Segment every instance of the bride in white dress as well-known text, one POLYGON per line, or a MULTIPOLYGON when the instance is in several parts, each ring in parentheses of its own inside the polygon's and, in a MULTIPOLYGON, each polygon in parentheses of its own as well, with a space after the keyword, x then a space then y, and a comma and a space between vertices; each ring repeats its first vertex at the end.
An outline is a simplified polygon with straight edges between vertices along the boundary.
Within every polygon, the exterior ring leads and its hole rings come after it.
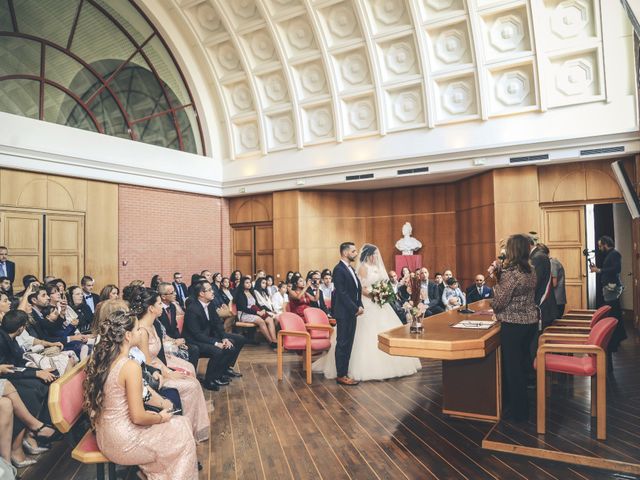
MULTIPOLYGON (((388 278, 380 253, 375 245, 365 244, 362 249, 357 265, 356 271, 362 285, 362 301, 365 313, 357 317, 357 322, 354 340, 349 365, 348 376, 356 381, 378 380, 411 375, 417 372, 421 367, 419 358, 394 356, 389 355, 378 348, 378 340, 377 335, 381 332, 403 325, 390 305, 386 304, 381 307, 369 298, 369 289, 374 283, 388 278)), ((314 362, 312 366, 313 372, 324 374, 326 378, 332 379, 337 377, 335 357, 336 336, 334 334, 329 352, 314 362)))

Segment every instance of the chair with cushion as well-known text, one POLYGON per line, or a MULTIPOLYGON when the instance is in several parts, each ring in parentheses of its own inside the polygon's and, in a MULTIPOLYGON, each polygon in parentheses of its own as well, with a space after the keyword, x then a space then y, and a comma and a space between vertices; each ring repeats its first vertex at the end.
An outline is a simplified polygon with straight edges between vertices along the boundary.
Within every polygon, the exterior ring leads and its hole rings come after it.
POLYGON ((248 342, 252 344, 256 344, 255 338, 255 334, 256 324, 249 322, 243 322, 239 320, 237 308, 235 302, 230 302, 230 309, 233 314, 238 320, 235 321, 234 327, 241 330, 242 335, 247 338, 248 342))
MULTIPOLYGON (((312 325, 323 325, 330 326, 329 318, 324 311, 318 308, 310 307, 304 310, 303 314, 305 323, 308 327, 312 325)), ((330 332, 326 330, 310 330, 311 339, 326 338, 330 338, 330 332)))
POLYGON ((607 316, 611 310, 610 305, 604 305, 594 312, 588 320, 570 319, 563 318, 557 320, 550 326, 545 329, 544 333, 581 333, 586 335, 590 332, 594 325, 607 316))
POLYGON ((283 380, 283 354, 284 350, 293 351, 304 353, 303 367, 306 371, 306 380, 307 384, 312 384, 311 358, 313 353, 322 352, 328 350, 331 345, 330 339, 333 329, 330 325, 320 324, 310 324, 306 325, 302 318, 296 314, 291 312, 283 312, 279 317, 279 321, 281 329, 278 333, 277 338, 277 365, 278 379, 283 380), (328 332, 330 336, 323 338, 312 338, 311 334, 314 330, 318 331, 328 332))
POLYGON ((537 371, 537 430, 539 434, 544 434, 546 430, 546 374, 553 372, 579 376, 587 376, 591 378, 591 415, 597 417, 597 439, 606 440, 606 349, 618 320, 612 317, 608 317, 597 322, 587 337, 582 343, 578 342, 575 335, 568 335, 565 343, 555 343, 561 340, 557 334, 551 336, 544 334, 540 337, 537 357, 534 363, 534 367, 537 371), (584 354, 584 356, 574 356, 579 354, 584 354))
MULTIPOLYGON (((86 359, 50 385, 48 405, 52 422, 60 432, 65 433, 70 432, 83 413, 83 404, 84 398, 83 383, 86 376, 85 371, 86 359)), ((96 464, 98 480, 104 480, 105 476, 104 465, 108 464, 109 479, 116 479, 115 464, 111 463, 101 452, 98 446, 94 432, 90 428, 82 437, 71 453, 72 458, 84 464, 96 464)))
POLYGON ((176 322, 178 331, 182 334, 183 327, 184 323, 184 317, 185 317, 184 313, 182 313, 176 315, 176 322))

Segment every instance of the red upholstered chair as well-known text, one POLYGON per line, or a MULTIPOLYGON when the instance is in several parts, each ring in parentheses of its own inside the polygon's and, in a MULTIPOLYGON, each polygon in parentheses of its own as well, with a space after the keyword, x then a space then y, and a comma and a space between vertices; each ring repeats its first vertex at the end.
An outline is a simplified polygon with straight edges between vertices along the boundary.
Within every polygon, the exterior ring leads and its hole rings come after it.
MULTIPOLYGON (((303 314, 305 323, 308 327, 312 325, 323 325, 330 326, 329 318, 324 311, 318 308, 310 307, 304 310, 303 314)), ((328 330, 310 330, 310 334, 312 339, 324 338, 330 338, 331 334, 328 330)))
POLYGON ((176 321, 177 327, 179 332, 182 333, 184 322, 184 313, 180 314, 177 314, 176 317, 176 321))
POLYGON ((303 367, 306 371, 306 380, 307 384, 312 384, 311 358, 313 352, 321 352, 330 349, 330 336, 334 329, 329 325, 306 325, 301 317, 294 313, 290 312, 283 312, 279 317, 279 321, 281 329, 278 333, 277 338, 277 365, 278 379, 283 380, 283 350, 304 352, 303 367), (329 332, 329 337, 325 338, 312 338, 309 332, 315 330, 320 330, 329 332))
POLYGON ((586 339, 582 344, 568 343, 576 340, 574 336, 569 336, 567 343, 557 343, 559 335, 554 335, 551 340, 545 333, 540 337, 537 357, 534 363, 534 367, 537 371, 537 432, 544 435, 546 428, 546 374, 552 372, 591 377, 591 415, 597 417, 597 438, 601 440, 606 439, 606 348, 613 333, 618 320, 612 317, 608 317, 596 323, 586 339), (560 354, 585 354, 580 357, 560 354))
POLYGON ((594 325, 607 316, 611 310, 611 306, 605 305, 595 311, 589 320, 567 319, 564 318, 556 320, 551 326, 546 328, 544 333, 572 333, 588 335, 594 325))
MULTIPOLYGON (((50 385, 48 405, 52 422, 61 433, 68 433, 81 416, 83 412, 82 406, 84 398, 83 383, 86 375, 85 373, 86 359, 50 385)), ((104 464, 108 464, 109 470, 109 478, 116 478, 115 466, 103 455, 98 447, 94 432, 89 429, 80 440, 71 454, 72 458, 84 464, 96 464, 98 480, 105 480, 104 464)))

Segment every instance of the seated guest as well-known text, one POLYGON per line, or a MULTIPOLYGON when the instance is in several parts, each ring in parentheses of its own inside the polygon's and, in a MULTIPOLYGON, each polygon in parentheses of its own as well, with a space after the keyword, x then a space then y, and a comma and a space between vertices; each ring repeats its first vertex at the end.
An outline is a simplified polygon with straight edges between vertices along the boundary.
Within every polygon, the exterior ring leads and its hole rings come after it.
POLYGON ((195 295, 195 287, 199 282, 206 281, 205 277, 199 274, 193 274, 191 277, 191 282, 189 288, 188 286, 187 295, 188 299, 185 299, 185 308, 186 308, 189 298, 189 297, 193 298, 197 297, 195 295))
POLYGON ((411 277, 411 273, 410 269, 406 266, 405 266, 401 268, 400 277, 400 282, 404 283, 408 282, 410 277, 411 277))
MULTIPOLYGON (((163 306, 160 296, 155 290, 136 286, 131 293, 129 300, 131 307, 131 312, 136 314, 139 320, 140 340, 138 347, 145 356, 145 363, 160 370, 163 379, 162 386, 177 389, 183 406, 184 414, 190 421, 194 437, 199 442, 206 440, 209 436, 209 430, 210 426, 205 398, 201 387, 195 376, 183 374, 172 370, 162 360, 159 355, 163 348, 162 342, 156 330, 155 324, 159 323, 157 319, 162 314, 163 306)), ((182 365, 189 369, 191 365, 181 360, 182 365)), ((180 360, 174 357, 173 362, 180 360)))
POLYGON ((238 320, 244 322, 255 323, 267 341, 274 347, 277 339, 275 325, 273 317, 269 315, 267 311, 259 307, 254 294, 250 277, 244 277, 241 286, 235 291, 234 301, 236 305, 238 314, 238 320))
POLYGON ((20 293, 14 294, 17 297, 21 297, 25 295, 30 284, 35 284, 35 288, 37 288, 41 286, 41 285, 37 278, 33 275, 25 275, 22 280, 24 288, 20 293))
POLYGON ((293 275, 294 277, 294 272, 292 271, 288 271, 285 277, 284 283, 287 284, 287 285, 292 283, 293 275))
POLYGON ((187 287, 184 282, 182 274, 179 272, 175 272, 173 276, 173 284, 176 294, 177 300, 181 308, 185 309, 185 301, 188 295, 187 291, 187 287))
POLYGON ((93 278, 89 276, 83 276, 81 280, 81 286, 83 291, 84 301, 89 307, 93 315, 95 312, 95 308, 100 300, 99 296, 93 292, 94 284, 95 283, 93 278))
POLYGON ((319 300, 320 291, 316 290, 313 297, 307 295, 307 292, 312 286, 311 278, 305 282, 304 278, 300 276, 296 276, 292 279, 293 285, 289 292, 289 296, 290 310, 303 318, 303 311, 310 306, 312 301, 318 302, 319 300))
POLYGON ((205 269, 206 270, 202 270, 200 274, 201 277, 204 277, 205 280, 211 284, 213 284, 213 275, 210 271, 205 269))
POLYGON ((231 288, 234 292, 235 295, 235 290, 239 288, 241 285, 243 276, 241 271, 237 270, 236 270, 231 273, 230 278, 231 284, 231 288))
POLYGON ((39 323, 45 320, 42 314, 42 309, 49 305, 49 296, 45 288, 39 287, 35 287, 35 282, 34 285, 30 285, 25 291, 28 301, 32 306, 33 310, 32 313, 32 317, 39 323))
POLYGON ((195 442, 188 416, 174 416, 170 410, 164 409, 158 413, 145 410, 143 400, 145 393, 140 365, 128 358, 130 348, 143 341, 137 318, 121 311, 110 314, 100 325, 100 341, 86 368, 87 377, 84 383, 85 397, 84 407, 96 432, 97 443, 101 451, 110 461, 122 465, 137 465, 149 480, 173 479, 190 480, 197 478, 198 472, 195 442))
POLYGON ((287 291, 287 284, 284 282, 280 282, 278 286, 278 290, 271 298, 271 303, 273 306, 274 310, 278 315, 284 311, 284 304, 289 302, 287 291))
POLYGON ((3 293, 7 294, 7 295, 10 299, 13 298, 13 288, 11 280, 7 277, 6 276, 2 276, 1 278, 0 276, 0 292, 3 293))
POLYGON ((392 270, 391 269, 388 273, 389 278, 389 282, 392 287, 394 291, 394 293, 397 293, 399 285, 398 277, 396 272, 392 270))
POLYGON ((8 249, 4 246, 0 246, 0 275, 3 276, 8 277, 12 283, 15 279, 15 262, 8 260, 8 249))
MULTIPOLYGON (((184 352, 189 362, 193 365, 195 374, 199 357, 199 350, 197 346, 192 344, 187 344, 181 333, 178 329, 177 321, 176 292, 172 283, 164 282, 159 284, 158 289, 163 305, 163 310, 159 320, 163 327, 166 334, 165 339, 167 339, 174 345, 176 356, 186 358, 179 353, 184 352)), ((169 355, 167 359, 169 367, 174 368, 177 366, 172 359, 173 355, 169 355)))
POLYGON ((459 307, 465 304, 465 295, 460 289, 457 281, 454 277, 450 277, 447 281, 447 285, 443 292, 442 298, 442 302, 445 306, 447 310, 451 310, 459 307))
POLYGON ((142 280, 137 279, 130 282, 129 286, 134 287, 139 287, 146 288, 145 286, 145 282, 142 280))
POLYGON ((230 377, 238 377, 242 375, 232 369, 245 342, 243 336, 225 333, 223 325, 214 310, 210 305, 213 299, 213 289, 207 281, 194 285, 197 295, 196 300, 190 303, 185 313, 184 334, 188 343, 196 345, 199 349, 201 357, 209 358, 204 383, 205 388, 216 391, 222 386, 228 385, 230 377))
POLYGON ((326 268, 321 275, 321 282, 319 287, 321 291, 325 304, 328 310, 327 314, 332 315, 333 298, 335 294, 335 288, 332 279, 332 272, 326 268))
POLYGON ((89 337, 80 333, 74 325, 65 322, 64 318, 61 317, 59 311, 54 307, 49 305, 43 308, 42 312, 45 319, 40 323, 45 333, 45 340, 52 342, 58 342, 64 345, 63 350, 74 352, 78 358, 84 359, 89 352, 87 345, 89 337))
POLYGON ((90 331, 93 320, 93 315, 88 305, 84 301, 82 289, 78 286, 73 286, 69 288, 67 293, 69 305, 67 308, 71 308, 76 313, 78 322, 77 323, 77 327, 82 334, 90 331))
POLYGON ((77 328, 79 321, 76 312, 69 308, 68 307, 68 302, 66 296, 67 292, 65 290, 61 293, 56 284, 49 283, 44 286, 49 296, 49 306, 53 307, 57 309, 60 317, 65 322, 73 325, 77 328))
POLYGON ((159 283, 163 282, 163 280, 161 276, 157 274, 155 274, 152 278, 150 284, 150 288, 157 291, 157 290, 159 283))
MULTIPOLYGON (((67 290, 67 286, 65 281, 59 278, 55 279, 51 282, 57 286, 58 290, 61 294, 66 294, 67 290)), ((46 286, 46 281, 45 284, 46 286)))
MULTIPOLYGON (((0 377, 9 380, 26 406, 29 413, 34 417, 48 421, 48 409, 44 408, 48 393, 48 383, 52 382, 56 377, 50 368, 46 370, 29 368, 23 357, 23 351, 15 339, 24 331, 28 316, 25 312, 18 310, 8 312, 3 318, 0 330, 0 365, 10 365, 10 370, 4 369, 0 377), (13 367, 20 367, 25 370, 20 371, 14 370, 13 367)), ((40 449, 31 442, 23 442, 26 427, 32 429, 36 423, 24 416, 25 424, 20 421, 14 423, 14 432, 17 436, 15 437, 12 450, 13 462, 17 469, 36 463, 26 460, 22 451, 22 445, 29 451, 41 453, 47 449, 40 449)), ((34 438, 38 441, 49 441, 59 438, 53 428, 38 421, 38 427, 32 430, 34 438)), ((18 420, 22 420, 19 415, 18 420)))
POLYGON ((443 293, 446 286, 447 286, 447 282, 449 278, 453 277, 453 274, 451 270, 445 270, 442 275, 442 282, 438 284, 439 292, 439 293, 441 297, 443 293))
POLYGON ((221 291, 224 296, 224 300, 227 305, 231 305, 230 304, 233 300, 233 294, 231 290, 231 286, 230 279, 227 277, 223 277, 221 281, 221 291))
POLYGON ((107 300, 113 300, 118 299, 120 294, 119 289, 116 285, 112 284, 108 284, 101 290, 99 298, 99 302, 107 300))
POLYGON ((493 293, 491 288, 485 285, 485 278, 482 274, 478 274, 475 278, 475 285, 470 287, 467 289, 466 296, 468 303, 472 303, 480 300, 492 298, 493 297, 493 293))
POLYGON ((419 271, 420 287, 421 290, 420 295, 422 302, 428 307, 425 313, 427 317, 433 315, 444 312, 444 308, 441 304, 442 296, 437 285, 429 280, 429 272, 426 267, 422 267, 419 271))
POLYGON ((276 315, 275 308, 271 302, 271 298, 267 289, 267 281, 265 277, 261 277, 256 280, 254 289, 253 293, 254 293, 256 302, 259 308, 265 310, 268 316, 275 317, 276 315))
POLYGON ((266 278, 267 286, 267 291, 270 298, 276 291, 277 293, 277 287, 274 283, 274 278, 272 275, 268 275, 264 278, 266 278))

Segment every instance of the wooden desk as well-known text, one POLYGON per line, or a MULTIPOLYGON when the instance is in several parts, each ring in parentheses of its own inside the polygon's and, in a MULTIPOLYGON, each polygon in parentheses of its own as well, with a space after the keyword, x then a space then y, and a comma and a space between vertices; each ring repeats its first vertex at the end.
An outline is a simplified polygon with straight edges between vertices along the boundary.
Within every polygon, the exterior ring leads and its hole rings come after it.
MULTIPOLYGON (((410 334, 409 324, 378 334, 378 347, 390 355, 408 356, 423 358, 438 359, 443 361, 443 413, 480 420, 499 420, 501 413, 501 372, 499 323, 487 330, 459 329, 449 326, 462 320, 488 320, 490 316, 464 315, 455 310, 428 317, 423 321, 424 332, 420 334, 410 334)), ((470 305, 474 311, 491 309, 491 301, 483 300, 470 305)))

